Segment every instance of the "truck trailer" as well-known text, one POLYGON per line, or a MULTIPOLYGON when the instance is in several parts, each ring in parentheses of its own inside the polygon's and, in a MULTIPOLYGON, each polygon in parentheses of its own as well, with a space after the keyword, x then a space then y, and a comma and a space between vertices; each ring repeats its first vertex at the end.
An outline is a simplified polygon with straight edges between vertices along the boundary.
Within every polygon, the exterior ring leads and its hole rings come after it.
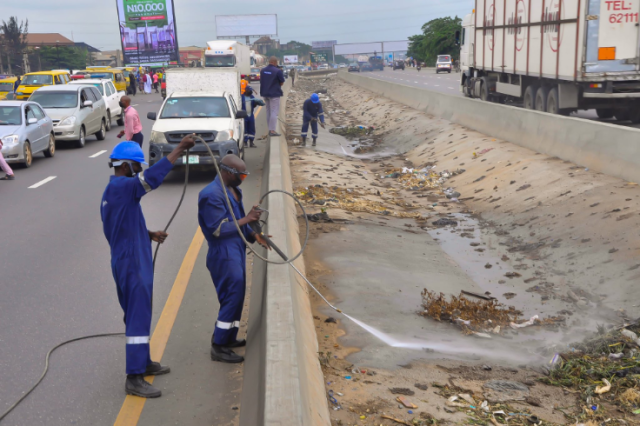
POLYGON ((578 110, 596 109, 599 117, 640 122, 640 63, 639 24, 640 0, 475 0, 475 10, 463 18, 461 35, 459 33, 461 74, 460 90, 466 96, 494 102, 521 102, 525 108, 565 115, 578 110))

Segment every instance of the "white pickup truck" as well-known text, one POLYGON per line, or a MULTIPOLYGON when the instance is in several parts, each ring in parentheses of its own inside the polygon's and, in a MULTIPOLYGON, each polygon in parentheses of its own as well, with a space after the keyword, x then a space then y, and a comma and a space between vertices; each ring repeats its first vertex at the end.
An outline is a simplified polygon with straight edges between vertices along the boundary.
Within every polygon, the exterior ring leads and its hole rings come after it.
MULTIPOLYGON (((151 132, 149 152, 149 162, 151 166, 171 152, 184 136, 194 133, 204 139, 218 159, 228 154, 233 154, 244 157, 244 118, 248 115, 241 109, 240 86, 240 77, 236 71, 211 68, 186 68, 166 70, 166 84, 167 96, 158 113, 150 112, 146 117, 155 121, 151 132)), ((203 166, 212 166, 214 161, 206 148, 198 142, 190 151, 188 159, 183 157, 176 162, 176 166, 185 165, 188 160, 190 165, 203 166)))

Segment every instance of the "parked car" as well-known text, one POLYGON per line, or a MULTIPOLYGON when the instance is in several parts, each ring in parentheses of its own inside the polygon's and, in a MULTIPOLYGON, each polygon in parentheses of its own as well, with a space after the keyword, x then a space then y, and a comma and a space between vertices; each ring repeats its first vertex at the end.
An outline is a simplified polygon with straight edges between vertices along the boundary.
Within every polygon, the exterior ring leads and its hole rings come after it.
POLYGON ((393 70, 400 69, 405 70, 405 65, 404 61, 400 60, 397 60, 393 62, 393 70))
POLYGON ((109 131, 112 127, 112 120, 115 116, 117 120, 117 125, 122 126, 124 125, 124 110, 120 107, 119 103, 122 97, 126 94, 122 91, 118 92, 115 87, 112 81, 105 79, 86 79, 79 81, 73 81, 69 83, 74 85, 78 84, 95 86, 99 91, 106 104, 107 110, 106 130, 109 131))
POLYGON ((40 104, 53 121, 55 141, 75 141, 76 147, 81 148, 85 146, 87 135, 95 134, 98 140, 104 140, 106 136, 107 110, 106 104, 97 88, 92 86, 77 84, 69 84, 62 86, 46 86, 35 91, 32 96, 32 101, 40 104))
POLYGON ((351 64, 348 68, 348 72, 360 72, 360 66, 357 64, 351 64))
POLYGON ((3 144, 1 151, 3 156, 8 163, 18 163, 28 168, 32 165, 33 155, 43 152, 45 157, 53 157, 55 153, 55 141, 52 120, 37 103, 28 101, 5 101, 0 104, 0 138, 3 144))
POLYGON ((249 81, 260 81, 260 69, 258 68, 251 68, 249 76, 249 81))
POLYGON ((445 72, 451 73, 452 69, 452 60, 450 55, 438 55, 438 56, 436 64, 436 73, 445 72))

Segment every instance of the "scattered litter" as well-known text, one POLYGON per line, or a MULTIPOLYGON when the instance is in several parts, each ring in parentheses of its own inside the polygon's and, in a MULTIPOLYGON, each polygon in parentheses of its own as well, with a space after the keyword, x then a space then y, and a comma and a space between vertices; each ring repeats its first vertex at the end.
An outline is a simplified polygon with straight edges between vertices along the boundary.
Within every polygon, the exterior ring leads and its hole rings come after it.
POLYGON ((390 390, 392 394, 398 394, 410 396, 415 395, 415 392, 412 390, 408 388, 391 388, 388 390, 390 390))
POLYGON ((400 396, 396 398, 397 401, 401 403, 404 407, 414 409, 418 408, 418 406, 412 403, 404 397, 402 396, 400 396))
POLYGON ((609 392, 611 389, 611 383, 605 378, 602 379, 602 380, 605 385, 606 386, 597 386, 594 392, 597 394, 603 394, 609 392))
POLYGON ((457 226, 458 222, 454 220, 446 218, 441 218, 433 222, 433 225, 438 226, 447 226, 451 225, 453 226, 457 226))
POLYGON ((466 408, 469 406, 466 404, 455 401, 457 401, 459 397, 454 395, 454 396, 449 397, 446 403, 447 406, 452 407, 466 408))
POLYGON ((461 292, 462 294, 478 298, 485 300, 493 300, 497 298, 493 297, 476 293, 467 291, 465 290, 461 290, 461 292))
POLYGON ((428 385, 424 384, 416 383, 414 386, 419 389, 424 391, 428 390, 428 385))
POLYGON ((345 376, 346 381, 347 380, 351 380, 353 378, 350 376, 345 376))
POLYGON ((485 396, 489 402, 502 402, 518 400, 524 401, 525 397, 529 395, 529 388, 522 383, 514 381, 504 380, 492 380, 483 384, 483 387, 489 390, 485 394, 485 396))
POLYGON ((516 272, 509 272, 505 274, 505 277, 512 278, 522 277, 521 276, 521 274, 516 272))
POLYGON ((395 418, 388 415, 383 414, 380 416, 384 419, 386 419, 394 421, 394 422, 408 426, 413 426, 412 424, 400 419, 395 418))
POLYGON ((538 320, 538 315, 534 315, 527 321, 523 323, 513 323, 515 322, 510 323, 510 327, 515 329, 527 327, 535 324, 538 320))
POLYGON ((328 323, 337 323, 337 320, 336 319, 332 317, 329 317, 323 322, 328 323))

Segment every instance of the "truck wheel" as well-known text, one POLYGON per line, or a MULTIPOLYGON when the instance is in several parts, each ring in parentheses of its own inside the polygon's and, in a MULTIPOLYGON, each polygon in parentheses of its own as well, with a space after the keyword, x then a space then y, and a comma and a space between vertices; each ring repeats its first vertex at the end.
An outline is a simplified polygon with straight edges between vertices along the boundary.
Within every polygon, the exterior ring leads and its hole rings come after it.
POLYGON ((600 108, 596 109, 597 116, 601 119, 608 119, 613 118, 614 114, 614 113, 613 109, 607 108, 600 108))
POLYGON ((542 86, 537 90, 536 94, 535 103, 535 109, 539 111, 546 112, 547 108, 547 104, 548 88, 542 86))
POLYGON ((491 102, 491 99, 489 91, 488 82, 485 78, 482 78, 482 80, 480 92, 480 96, 481 100, 487 102, 491 102))
POLYGON ((568 115, 568 111, 563 109, 562 111, 559 106, 559 95, 558 88, 554 86, 549 92, 547 98, 547 107, 546 111, 551 114, 568 115))
POLYGON ((531 110, 535 109, 535 98, 537 90, 537 86, 533 85, 531 85, 526 88, 524 95, 524 100, 523 105, 525 109, 527 109, 531 110))

